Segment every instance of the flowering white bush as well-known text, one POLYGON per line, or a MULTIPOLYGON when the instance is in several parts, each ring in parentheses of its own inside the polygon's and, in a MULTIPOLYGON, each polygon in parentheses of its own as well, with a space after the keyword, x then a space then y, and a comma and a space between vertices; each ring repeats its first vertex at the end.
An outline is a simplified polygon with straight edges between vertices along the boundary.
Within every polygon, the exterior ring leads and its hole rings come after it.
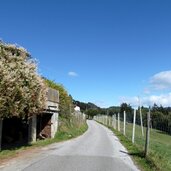
POLYGON ((18 47, 14 45, 11 45, 0 42, 0 118, 16 116, 23 117, 30 116, 39 112, 43 109, 45 104, 46 98, 46 87, 44 81, 37 73, 37 66, 34 60, 30 56, 28 52, 23 48, 18 47))

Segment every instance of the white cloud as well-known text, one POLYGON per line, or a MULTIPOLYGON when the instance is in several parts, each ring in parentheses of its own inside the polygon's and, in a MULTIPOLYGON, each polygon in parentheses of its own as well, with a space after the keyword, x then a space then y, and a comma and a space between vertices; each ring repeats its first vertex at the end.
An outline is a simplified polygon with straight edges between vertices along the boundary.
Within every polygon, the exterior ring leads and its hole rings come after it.
MULTIPOLYGON (((145 96, 140 98, 141 104, 141 105, 146 106, 152 106, 155 102, 157 105, 161 105, 165 107, 171 106, 171 92, 167 94, 155 95, 145 96)), ((138 97, 122 97, 120 101, 121 101, 122 104, 124 102, 129 104, 133 107, 137 107, 139 104, 138 97)))
POLYGON ((68 71, 68 76, 75 77, 79 76, 78 75, 76 72, 70 71, 69 73, 68 71))
POLYGON ((152 95, 148 97, 144 97, 143 99, 143 103, 146 105, 153 105, 155 102, 157 105, 161 105, 165 107, 171 106, 171 93, 167 93, 169 94, 154 95, 152 95))
POLYGON ((120 103, 125 103, 129 104, 133 107, 137 107, 139 105, 139 101, 138 96, 133 96, 135 97, 121 97, 120 99, 120 103))
POLYGON ((152 88, 154 88, 156 90, 166 90, 171 89, 171 70, 167 71, 165 71, 155 74, 150 80, 150 84, 151 82, 152 88))
MULTIPOLYGON (((144 89, 143 94, 144 92, 144 96, 140 98, 141 104, 144 106, 152 106, 155 102, 157 105, 161 105, 165 107, 171 106, 171 70, 167 71, 160 72, 151 77, 149 84, 149 86, 145 88, 144 89), (162 92, 165 92, 165 94, 161 94, 157 95, 154 93, 160 93, 161 91, 162 89, 162 92)), ((136 96, 132 97, 121 97, 120 99, 120 103, 124 103, 123 102, 130 104, 133 107, 138 107, 139 103, 138 97, 136 96)))

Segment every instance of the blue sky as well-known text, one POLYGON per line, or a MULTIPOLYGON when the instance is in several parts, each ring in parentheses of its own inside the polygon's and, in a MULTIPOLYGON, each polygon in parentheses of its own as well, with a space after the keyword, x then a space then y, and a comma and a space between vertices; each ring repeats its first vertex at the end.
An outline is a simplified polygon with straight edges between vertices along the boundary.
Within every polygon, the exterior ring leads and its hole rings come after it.
POLYGON ((39 62, 39 72, 46 77, 64 85, 68 91, 75 99, 86 102, 90 101, 102 106, 118 105, 124 101, 135 104, 139 95, 142 99, 142 103, 148 104, 155 102, 165 105, 171 104, 171 21, 171 0, 145 0, 141 1, 135 0, 61 0, 26 1, 20 0, 7 0, 1 1, 0 12, 1 19, 0 26, 0 38, 9 43, 16 43, 26 48, 39 62))

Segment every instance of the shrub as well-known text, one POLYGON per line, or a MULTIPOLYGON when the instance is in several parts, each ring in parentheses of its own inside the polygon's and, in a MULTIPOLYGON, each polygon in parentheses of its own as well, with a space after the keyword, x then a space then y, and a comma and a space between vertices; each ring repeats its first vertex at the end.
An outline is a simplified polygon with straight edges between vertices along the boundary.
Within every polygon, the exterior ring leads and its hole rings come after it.
POLYGON ((38 75, 37 70, 37 66, 35 60, 33 60, 28 52, 23 48, 19 47, 15 45, 7 44, 0 42, 0 118, 16 116, 23 117, 30 116, 39 112, 43 109, 45 104, 46 98, 46 87, 43 79, 38 75))

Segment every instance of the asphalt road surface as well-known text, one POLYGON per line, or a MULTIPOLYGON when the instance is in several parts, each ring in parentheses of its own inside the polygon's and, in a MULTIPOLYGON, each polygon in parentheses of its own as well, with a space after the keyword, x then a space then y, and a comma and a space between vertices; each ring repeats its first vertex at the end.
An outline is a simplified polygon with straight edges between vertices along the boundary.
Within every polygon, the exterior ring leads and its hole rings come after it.
POLYGON ((89 130, 83 135, 75 139, 60 143, 53 144, 47 147, 43 148, 37 152, 34 152, 10 161, 6 164, 0 167, 0 170, 5 171, 65 171, 138 171, 137 167, 135 166, 124 147, 121 144, 116 136, 107 128, 99 124, 94 121, 88 121, 89 130))

